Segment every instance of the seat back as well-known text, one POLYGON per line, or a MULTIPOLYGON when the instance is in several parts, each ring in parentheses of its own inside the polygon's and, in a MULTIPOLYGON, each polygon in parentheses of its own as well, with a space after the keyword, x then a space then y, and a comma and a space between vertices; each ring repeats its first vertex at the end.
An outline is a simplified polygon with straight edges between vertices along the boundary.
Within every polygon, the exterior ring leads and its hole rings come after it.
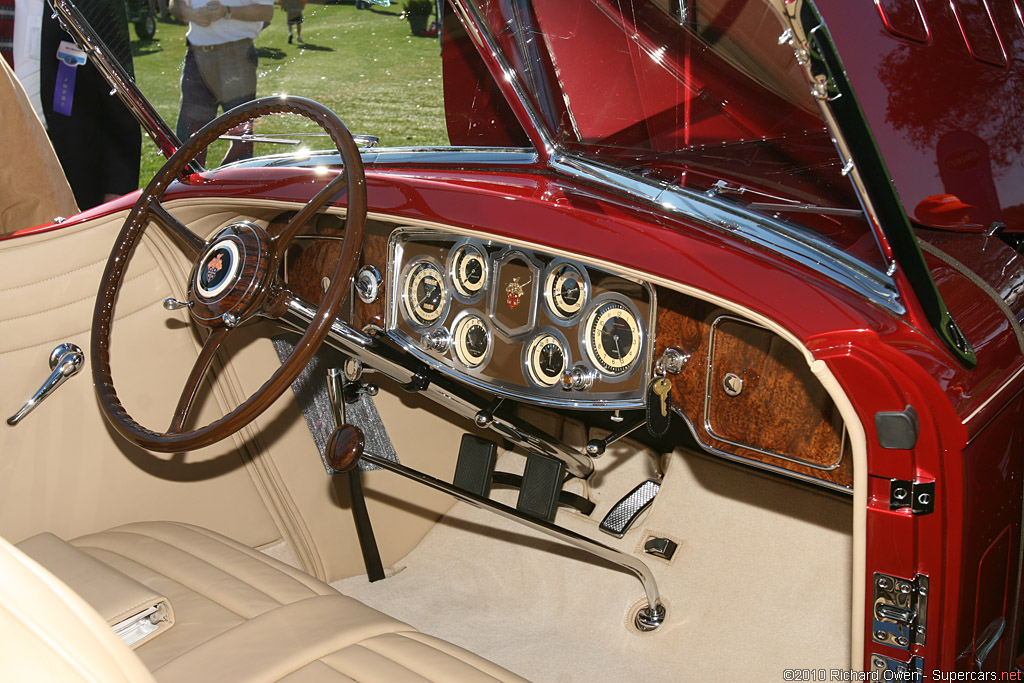
POLYGON ((154 679, 139 659, 118 637, 94 609, 53 575, 5 540, 0 538, 0 669, 0 680, 12 683, 24 681, 46 681, 110 683, 128 682, 151 683, 154 679))

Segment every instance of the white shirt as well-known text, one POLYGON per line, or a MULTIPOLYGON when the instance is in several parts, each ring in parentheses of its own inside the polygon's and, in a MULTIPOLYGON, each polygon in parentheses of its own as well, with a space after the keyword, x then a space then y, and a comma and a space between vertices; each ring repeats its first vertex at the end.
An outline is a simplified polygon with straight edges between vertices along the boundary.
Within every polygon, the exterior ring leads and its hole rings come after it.
MULTIPOLYGON (((263 22, 221 18, 205 27, 201 27, 194 23, 190 23, 186 38, 192 44, 198 46, 215 45, 245 39, 255 39, 263 28, 263 22)), ((275 0, 221 0, 220 4, 227 7, 238 7, 252 5, 267 5, 273 7, 275 0)), ((186 0, 189 7, 200 8, 207 4, 200 0, 186 0)))
POLYGON ((40 66, 41 32, 44 8, 44 0, 18 0, 15 4, 15 27, 13 41, 13 54, 16 74, 27 94, 37 115, 45 128, 45 122, 40 91, 40 66))

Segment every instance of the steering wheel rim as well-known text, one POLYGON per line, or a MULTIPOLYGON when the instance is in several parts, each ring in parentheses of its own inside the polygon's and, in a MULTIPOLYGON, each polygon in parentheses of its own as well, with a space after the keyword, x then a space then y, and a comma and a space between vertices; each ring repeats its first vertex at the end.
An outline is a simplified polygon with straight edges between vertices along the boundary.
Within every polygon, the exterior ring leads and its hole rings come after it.
POLYGON ((366 182, 358 148, 345 124, 328 108, 312 100, 295 97, 269 97, 238 106, 203 127, 175 152, 142 192, 120 232, 105 267, 93 314, 91 368, 103 412, 118 432, 141 447, 158 452, 177 452, 206 447, 235 433, 262 413, 290 386, 325 339, 347 293, 359 258, 366 217, 366 182), (288 221, 283 231, 273 238, 251 223, 237 223, 220 230, 208 242, 175 219, 160 203, 171 182, 181 174, 196 155, 228 130, 266 114, 295 113, 316 122, 331 138, 342 157, 343 170, 288 221), (110 340, 114 303, 132 253, 145 228, 152 221, 167 229, 194 261, 188 287, 189 311, 193 321, 211 330, 183 388, 169 428, 161 433, 140 425, 122 405, 114 387, 110 364, 110 340), (279 266, 296 234, 329 200, 338 195, 343 182, 347 191, 348 203, 341 255, 316 313, 289 357, 248 399, 220 418, 200 428, 184 429, 193 401, 215 355, 237 326, 256 317, 279 318, 292 294, 278 278, 279 266))

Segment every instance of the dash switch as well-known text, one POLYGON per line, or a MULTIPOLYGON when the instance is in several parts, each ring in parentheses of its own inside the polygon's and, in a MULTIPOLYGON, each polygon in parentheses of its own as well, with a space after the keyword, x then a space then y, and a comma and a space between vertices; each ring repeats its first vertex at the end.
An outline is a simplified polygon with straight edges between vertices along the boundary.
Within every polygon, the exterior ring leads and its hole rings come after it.
POLYGON ((671 560, 678 546, 675 542, 667 538, 654 537, 647 540, 644 545, 644 549, 646 553, 659 557, 666 560, 671 560))

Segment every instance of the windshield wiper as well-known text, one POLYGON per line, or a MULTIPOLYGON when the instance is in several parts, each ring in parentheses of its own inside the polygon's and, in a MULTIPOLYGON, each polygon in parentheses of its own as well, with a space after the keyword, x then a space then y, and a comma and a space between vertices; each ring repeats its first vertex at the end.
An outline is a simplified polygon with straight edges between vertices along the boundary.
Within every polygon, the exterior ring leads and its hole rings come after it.
POLYGON ((753 209, 799 213, 811 213, 846 216, 863 216, 863 211, 859 209, 823 206, 778 196, 759 190, 740 185, 732 184, 720 179, 714 183, 710 189, 706 191, 706 195, 710 197, 718 196, 727 194, 742 195, 749 193, 775 200, 774 202, 751 202, 747 205, 753 209))
MULTIPOLYGON (((302 141, 294 138, 305 137, 328 137, 328 133, 285 133, 273 136, 254 134, 225 134, 218 138, 223 140, 286 145, 296 146, 302 144, 302 141)), ((376 147, 379 143, 379 138, 376 136, 360 134, 353 134, 353 139, 359 147, 368 149, 376 147)))

